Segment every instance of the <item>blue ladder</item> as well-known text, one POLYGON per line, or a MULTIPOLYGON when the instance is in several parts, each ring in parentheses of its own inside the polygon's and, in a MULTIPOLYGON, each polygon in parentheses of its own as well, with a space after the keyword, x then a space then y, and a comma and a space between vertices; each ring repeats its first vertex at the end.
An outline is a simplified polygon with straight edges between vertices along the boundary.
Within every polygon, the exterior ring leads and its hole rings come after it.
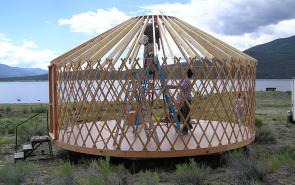
MULTIPOLYGON (((163 92, 165 99, 169 106, 169 113, 170 111, 173 115, 173 117, 176 123, 176 127, 179 131, 180 129, 180 123, 177 117, 177 113, 176 112, 172 102, 171 101, 170 97, 167 92, 166 88, 164 88, 163 92)), ((164 84, 166 80, 166 77, 161 68, 160 65, 157 55, 156 57, 155 55, 154 59, 157 70, 159 70, 161 84, 164 84)))

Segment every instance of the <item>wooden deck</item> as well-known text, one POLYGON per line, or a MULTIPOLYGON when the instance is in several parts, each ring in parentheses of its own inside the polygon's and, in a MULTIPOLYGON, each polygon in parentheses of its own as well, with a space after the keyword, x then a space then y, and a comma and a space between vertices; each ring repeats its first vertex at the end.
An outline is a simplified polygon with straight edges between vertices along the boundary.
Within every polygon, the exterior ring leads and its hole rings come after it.
MULTIPOLYGON (((166 123, 155 124, 156 132, 159 140, 158 144, 155 139, 156 135, 145 129, 144 125, 139 125, 136 132, 134 132, 135 128, 134 126, 126 126, 123 136, 121 133, 121 129, 119 129, 119 136, 115 137, 117 128, 115 120, 109 120, 106 125, 101 121, 76 125, 65 130, 60 130, 59 137, 57 141, 61 147, 72 150, 85 153, 97 154, 113 152, 118 154, 115 156, 120 156, 120 151, 124 157, 128 156, 128 152, 132 153, 134 158, 136 156, 136 152, 146 152, 147 156, 154 152, 154 157, 155 157, 162 152, 166 153, 171 152, 173 158, 173 153, 178 156, 177 152, 189 151, 193 152, 189 155, 200 155, 192 151, 205 149, 208 153, 213 153, 226 150, 228 144, 232 148, 243 147, 246 140, 248 145, 254 138, 254 134, 250 133, 250 129, 243 125, 235 124, 231 123, 214 121, 210 122, 205 120, 201 120, 193 125, 193 127, 187 135, 181 135, 175 130, 172 124, 167 127, 166 123), (149 141, 147 138, 147 133, 150 134, 149 141), (214 149, 213 152, 210 152, 210 148, 214 149)), ((121 123, 121 127, 123 127, 123 120, 121 123)))

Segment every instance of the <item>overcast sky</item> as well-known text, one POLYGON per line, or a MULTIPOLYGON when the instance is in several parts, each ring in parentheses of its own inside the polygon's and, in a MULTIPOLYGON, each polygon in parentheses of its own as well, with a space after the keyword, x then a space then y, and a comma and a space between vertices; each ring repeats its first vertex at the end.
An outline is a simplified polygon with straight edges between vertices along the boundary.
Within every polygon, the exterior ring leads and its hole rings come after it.
POLYGON ((50 61, 61 54, 129 18, 137 15, 156 14, 172 15, 181 19, 207 32, 241 50, 279 38, 289 37, 295 34, 295 0, 226 0, 220 0, 162 1, 152 0, 148 1, 142 0, 109 0, 105 2, 89 0, 66 0, 62 1, 56 0, 29 0, 23 1, 11 0, 6 2, 0 1, 0 63, 22 67, 40 67, 46 69, 50 61))

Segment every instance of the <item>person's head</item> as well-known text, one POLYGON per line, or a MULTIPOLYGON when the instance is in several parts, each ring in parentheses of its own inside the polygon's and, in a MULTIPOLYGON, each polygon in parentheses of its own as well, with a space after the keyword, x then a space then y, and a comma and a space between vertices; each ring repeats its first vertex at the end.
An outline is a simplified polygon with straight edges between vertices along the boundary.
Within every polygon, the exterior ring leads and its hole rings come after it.
POLYGON ((238 93, 238 98, 241 98, 241 92, 238 93))
POLYGON ((157 24, 157 18, 158 17, 154 16, 154 22, 156 26, 157 24))
POLYGON ((192 78, 193 74, 193 71, 189 68, 186 73, 188 78, 192 78))

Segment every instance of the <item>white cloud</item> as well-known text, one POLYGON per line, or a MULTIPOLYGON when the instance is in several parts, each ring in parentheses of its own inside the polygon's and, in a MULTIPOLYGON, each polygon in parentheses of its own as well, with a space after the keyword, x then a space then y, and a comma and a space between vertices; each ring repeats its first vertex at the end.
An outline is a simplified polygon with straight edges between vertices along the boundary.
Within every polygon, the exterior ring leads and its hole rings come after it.
POLYGON ((11 42, 4 34, 0 33, 0 63, 5 64, 12 66, 25 67, 36 67, 40 68, 47 69, 49 62, 53 59, 54 55, 53 51, 49 49, 39 49, 37 45, 32 41, 28 40, 23 40, 23 41, 22 45, 16 45, 11 42))
POLYGON ((221 35, 217 33, 211 33, 211 34, 220 39, 242 50, 244 50, 256 45, 266 43, 278 38, 283 38, 295 35, 295 19, 289 19, 291 20, 287 20, 281 21, 276 24, 272 24, 267 26, 261 27, 255 32, 242 34, 243 35, 221 35))
POLYGON ((238 0, 229 0, 225 1, 221 0, 192 0, 187 3, 169 3, 155 4, 147 6, 142 6, 141 8, 146 10, 148 14, 158 14, 171 15, 179 18, 193 25, 238 48, 239 49, 243 50, 253 46, 259 44, 283 37, 287 37, 295 34, 295 10, 294 12, 295 5, 295 1, 291 0, 284 0, 284 3, 280 0, 264 0, 258 1, 238 0))
POLYGON ((115 8, 105 10, 103 9, 97 9, 96 12, 90 11, 82 13, 75 15, 68 19, 64 18, 58 20, 59 25, 69 25, 71 29, 71 31, 76 32, 80 32, 90 34, 97 33, 101 33, 105 31, 130 18, 129 16, 115 8))
MULTIPOLYGON (((241 50, 279 38, 295 35, 295 8, 295 1, 293 0, 264 0, 255 1, 241 0, 192 0, 187 3, 166 3, 154 4, 140 7, 138 12, 149 14, 158 14, 171 15, 179 18, 203 30, 241 50)), ((126 13, 114 8, 110 9, 98 9, 94 12, 90 11, 77 14, 69 18, 63 18, 58 21, 60 25, 68 25, 73 32, 79 32, 88 34, 101 33, 128 19, 130 15, 135 14, 131 12, 126 13)))

